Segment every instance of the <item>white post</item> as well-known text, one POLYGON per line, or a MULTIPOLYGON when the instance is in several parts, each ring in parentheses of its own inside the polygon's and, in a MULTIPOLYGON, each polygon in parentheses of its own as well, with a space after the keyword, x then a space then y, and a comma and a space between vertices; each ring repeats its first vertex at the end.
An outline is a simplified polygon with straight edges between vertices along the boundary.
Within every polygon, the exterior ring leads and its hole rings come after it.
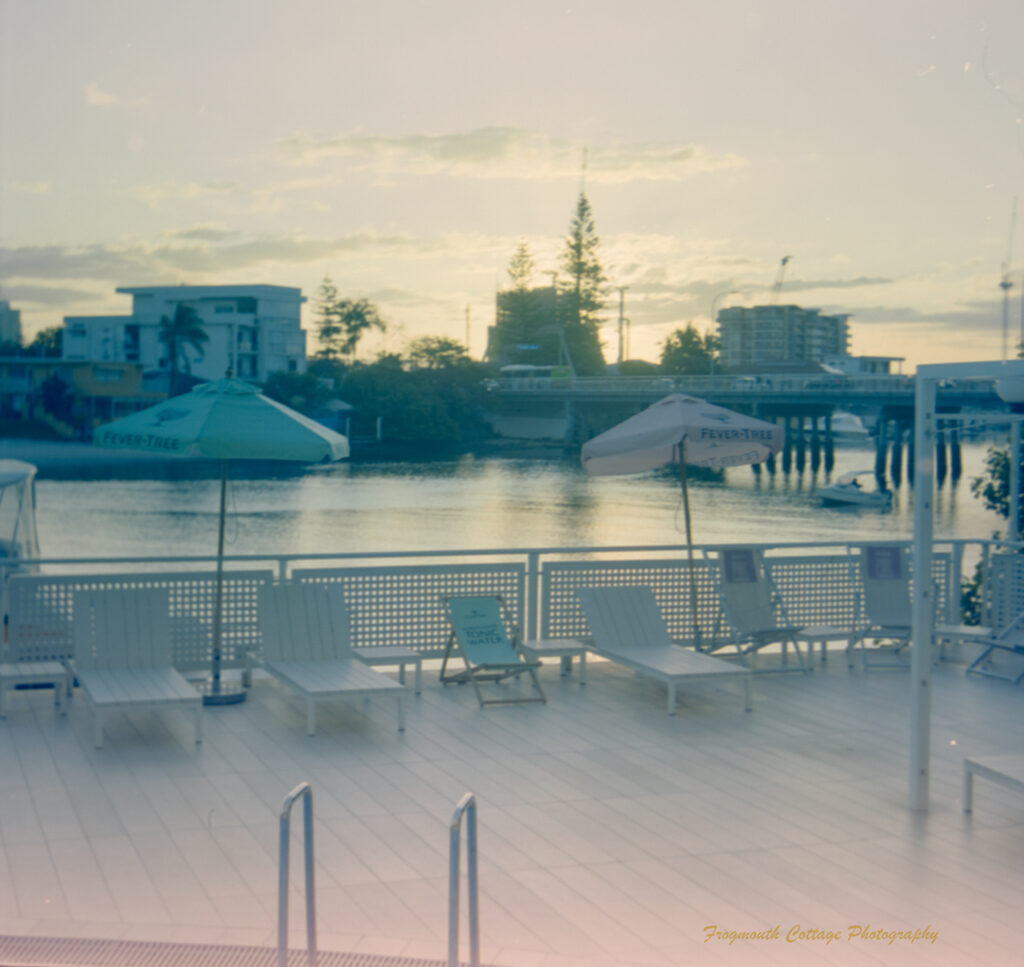
POLYGON ((934 598, 932 575, 933 535, 933 509, 936 379, 923 377, 919 371, 916 378, 915 405, 915 470, 913 487, 914 505, 913 578, 911 669, 911 700, 909 792, 910 808, 917 810, 927 810, 929 795, 930 719, 931 703, 930 694, 931 662, 933 646, 934 598))
POLYGON ((1020 421, 1015 419, 1011 426, 1011 442, 1009 458, 1009 520, 1008 537, 1010 541, 1018 541, 1020 536, 1021 466, 1021 452, 1022 430, 1020 421))

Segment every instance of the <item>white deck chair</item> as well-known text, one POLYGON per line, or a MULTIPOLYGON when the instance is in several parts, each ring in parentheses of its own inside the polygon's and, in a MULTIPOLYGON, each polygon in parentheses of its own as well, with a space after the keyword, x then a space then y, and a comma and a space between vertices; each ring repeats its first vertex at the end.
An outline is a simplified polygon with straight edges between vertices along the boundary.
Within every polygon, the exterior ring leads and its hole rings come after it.
POLYGON ((578 588, 577 593, 593 638, 592 650, 602 657, 631 669, 642 675, 665 683, 667 687, 667 710, 669 715, 675 715, 677 689, 679 685, 714 679, 743 680, 746 711, 751 709, 751 671, 734 663, 677 645, 672 640, 651 589, 647 587, 578 588))
POLYGON ((393 696, 397 699, 398 731, 405 729, 403 698, 407 687, 370 667, 356 656, 350 642, 349 617, 339 590, 315 584, 292 582, 278 585, 264 585, 259 588, 258 607, 263 646, 258 656, 251 656, 276 680, 300 696, 306 703, 308 736, 314 735, 316 726, 316 703, 349 697, 393 696))
POLYGON ((910 554, 907 548, 900 545, 864 545, 857 555, 860 595, 860 619, 856 635, 848 652, 848 664, 852 667, 852 656, 855 645, 859 643, 863 668, 874 667, 905 668, 909 666, 907 651, 911 638, 910 554), (867 649, 865 639, 872 639, 879 647, 867 649))
POLYGON ((799 626, 790 621, 780 598, 770 580, 761 553, 752 547, 723 548, 719 553, 718 588, 723 612, 733 632, 733 640, 725 643, 734 645, 744 663, 762 649, 773 644, 781 644, 783 649, 783 666, 754 670, 759 673, 799 670, 807 672, 811 669, 799 645, 805 643, 809 654, 814 643, 838 639, 850 642, 851 630, 829 626, 799 626), (792 645, 798 660, 796 668, 788 667, 788 647, 792 645))
POLYGON ((202 702, 200 694, 171 664, 168 591, 160 588, 110 588, 112 589, 76 591, 73 604, 74 673, 94 714, 94 745, 102 748, 104 715, 111 710, 129 711, 141 708, 177 707, 193 712, 195 741, 202 741, 202 702))
POLYGON ((526 659, 518 647, 518 633, 503 599, 497 595, 446 598, 445 603, 451 629, 440 672, 440 681, 444 683, 473 684, 480 706, 547 702, 536 671, 542 665, 538 658, 526 659), (496 698, 485 698, 480 686, 481 682, 499 683, 525 674, 529 676, 537 694, 518 695, 504 694, 496 698), (463 661, 463 670, 448 672, 448 664, 454 650, 463 661))

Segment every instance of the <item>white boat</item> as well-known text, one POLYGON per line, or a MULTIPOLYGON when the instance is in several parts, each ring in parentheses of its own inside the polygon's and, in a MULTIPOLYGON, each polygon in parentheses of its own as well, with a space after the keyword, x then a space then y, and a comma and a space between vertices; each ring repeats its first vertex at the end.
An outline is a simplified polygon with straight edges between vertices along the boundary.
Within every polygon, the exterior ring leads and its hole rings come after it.
POLYGON ((873 476, 873 470, 850 472, 842 475, 832 484, 818 490, 817 494, 823 504, 839 506, 859 506, 886 510, 890 508, 892 503, 892 493, 887 490, 868 490, 861 485, 858 478, 864 476, 873 476))
POLYGON ((0 560, 5 560, 5 567, 0 568, 0 578, 5 579, 6 575, 16 568, 20 570, 37 570, 35 565, 27 565, 13 563, 40 557, 36 529, 34 480, 37 470, 35 466, 18 460, 0 460, 0 560))
POLYGON ((845 411, 837 411, 831 416, 830 428, 833 441, 836 446, 868 446, 871 442, 871 436, 859 416, 845 411))

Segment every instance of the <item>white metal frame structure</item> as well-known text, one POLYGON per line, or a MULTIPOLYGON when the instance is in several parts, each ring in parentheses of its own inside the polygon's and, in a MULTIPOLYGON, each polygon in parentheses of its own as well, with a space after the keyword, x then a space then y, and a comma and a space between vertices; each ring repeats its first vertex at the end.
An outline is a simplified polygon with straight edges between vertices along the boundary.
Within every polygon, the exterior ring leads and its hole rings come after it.
MULTIPOLYGON (((915 446, 913 572, 920 575, 932 573, 934 530, 934 451, 936 439, 936 395, 940 380, 987 379, 1018 382, 1024 386, 1024 360, 919 365, 916 372, 915 407, 915 446)), ((929 581, 916 581, 912 592, 911 709, 909 773, 909 807, 915 810, 927 810, 929 801, 931 706, 931 657, 934 627, 934 588, 929 581)), ((1011 487, 1011 499, 1020 492, 1019 475, 1015 475, 1011 487)), ((1019 445, 1020 433, 1013 432, 1014 447, 1019 445)), ((942 419, 947 421, 952 415, 943 414, 942 419)))

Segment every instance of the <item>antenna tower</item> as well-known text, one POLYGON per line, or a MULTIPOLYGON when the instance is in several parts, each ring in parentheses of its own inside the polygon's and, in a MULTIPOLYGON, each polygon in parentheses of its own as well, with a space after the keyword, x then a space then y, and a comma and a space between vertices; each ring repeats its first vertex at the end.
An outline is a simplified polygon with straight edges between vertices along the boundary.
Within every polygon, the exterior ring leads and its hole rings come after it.
POLYGON ((775 306, 778 301, 779 295, 781 291, 787 265, 794 257, 790 255, 786 255, 781 258, 779 269, 771 293, 770 305, 775 306))
POLYGON ((1015 195, 1012 206, 1006 258, 1002 266, 1002 275, 999 285, 1003 292, 1002 307, 1002 358, 1005 362, 1008 357, 1009 311, 1009 294, 1013 284, 1011 276, 1012 251, 1017 218, 1017 207, 1018 199, 1015 195))

